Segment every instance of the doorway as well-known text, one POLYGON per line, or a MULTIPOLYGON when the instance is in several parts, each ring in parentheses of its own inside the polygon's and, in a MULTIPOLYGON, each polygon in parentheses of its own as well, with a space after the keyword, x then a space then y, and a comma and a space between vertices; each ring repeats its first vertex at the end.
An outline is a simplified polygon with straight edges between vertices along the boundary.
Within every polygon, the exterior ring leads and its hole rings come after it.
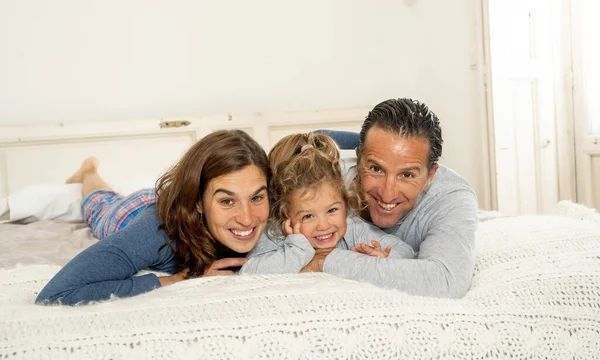
POLYGON ((557 75, 560 71, 556 57, 556 36, 560 36, 555 30, 558 6, 561 0, 488 0, 489 40, 495 145, 494 149, 496 169, 495 173, 498 211, 507 215, 532 214, 552 211, 559 199, 559 181, 558 158, 556 89, 557 75))

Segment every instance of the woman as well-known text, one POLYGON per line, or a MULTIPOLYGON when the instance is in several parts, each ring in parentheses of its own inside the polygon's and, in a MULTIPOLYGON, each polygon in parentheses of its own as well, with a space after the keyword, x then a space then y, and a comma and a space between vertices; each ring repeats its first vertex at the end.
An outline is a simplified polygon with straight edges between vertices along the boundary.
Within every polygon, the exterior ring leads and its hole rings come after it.
POLYGON ((111 190, 96 172, 97 164, 94 158, 87 159, 82 166, 67 182, 82 182, 83 204, 86 221, 101 240, 72 259, 43 289, 36 300, 38 304, 63 304, 70 305, 108 299, 113 296, 122 297, 132 296, 191 277, 233 274, 228 268, 243 266, 245 254, 253 248, 266 225, 269 213, 268 188, 270 171, 265 150, 245 132, 238 130, 224 130, 211 133, 193 145, 174 167, 158 180, 155 205, 152 194, 147 191, 137 192, 126 198, 120 197, 111 190), (148 269, 173 274, 159 278, 153 274, 134 276, 139 270, 148 269))

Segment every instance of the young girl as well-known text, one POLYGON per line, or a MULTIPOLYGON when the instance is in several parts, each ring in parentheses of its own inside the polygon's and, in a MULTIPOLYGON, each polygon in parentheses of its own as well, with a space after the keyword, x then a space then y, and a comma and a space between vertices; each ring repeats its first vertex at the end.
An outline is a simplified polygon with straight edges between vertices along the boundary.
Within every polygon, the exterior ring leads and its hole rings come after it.
POLYGON ((261 236, 257 245, 249 254, 247 263, 242 267, 241 273, 283 273, 300 272, 313 258, 316 249, 333 249, 350 250, 383 258, 414 258, 415 254, 411 247, 395 236, 386 234, 381 230, 352 214, 352 209, 359 201, 351 201, 351 197, 344 183, 339 163, 339 152, 334 141, 326 135, 309 133, 289 135, 278 142, 269 154, 269 161, 273 174, 273 197, 274 201, 270 229, 261 236))
POLYGON ((245 132, 238 130, 224 130, 211 133, 194 144, 173 168, 160 178, 157 184, 155 205, 154 191, 143 191, 124 197, 113 192, 97 173, 97 161, 92 158, 86 160, 68 182, 82 182, 83 210, 86 221, 100 241, 80 253, 56 274, 38 295, 36 303, 69 305, 107 299, 113 296, 122 297, 134 296, 190 277, 234 274, 230 267, 241 266, 245 261, 245 256, 255 245, 266 226, 269 212, 268 189, 270 170, 266 154, 262 147, 245 132), (174 275, 159 277, 153 274, 134 276, 138 271, 148 268, 174 275))

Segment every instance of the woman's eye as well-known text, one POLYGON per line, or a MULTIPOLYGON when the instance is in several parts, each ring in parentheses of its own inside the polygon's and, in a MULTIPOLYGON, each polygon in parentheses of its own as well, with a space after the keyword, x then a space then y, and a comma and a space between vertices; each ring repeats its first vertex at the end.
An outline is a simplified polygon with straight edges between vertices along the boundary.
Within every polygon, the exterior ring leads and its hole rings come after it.
POLYGON ((252 198, 252 202, 259 202, 263 200, 264 198, 264 196, 262 195, 257 195, 252 198))
POLYGON ((228 206, 233 205, 234 201, 231 199, 222 199, 221 201, 220 199, 220 203, 223 205, 227 205, 228 206))
POLYGON ((335 208, 335 207, 330 209, 329 208, 328 213, 333 213, 339 210, 337 209, 339 208, 335 208))

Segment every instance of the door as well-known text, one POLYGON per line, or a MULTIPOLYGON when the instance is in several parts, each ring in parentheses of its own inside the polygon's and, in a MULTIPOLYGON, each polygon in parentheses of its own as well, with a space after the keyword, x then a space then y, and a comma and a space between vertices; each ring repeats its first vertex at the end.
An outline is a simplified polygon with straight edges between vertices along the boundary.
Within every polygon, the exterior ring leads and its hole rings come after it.
POLYGON ((547 212, 554 208, 559 198, 558 185, 557 154, 554 95, 553 36, 553 5, 557 0, 489 0, 489 19, 493 112, 494 119, 498 210, 507 215, 547 212))
POLYGON ((600 2, 596 0, 572 0, 571 16, 573 63, 573 75, 574 79, 573 92, 576 164, 577 188, 577 202, 600 209, 600 67, 600 42, 597 37, 600 32, 600 23, 598 17, 600 13, 600 2))

